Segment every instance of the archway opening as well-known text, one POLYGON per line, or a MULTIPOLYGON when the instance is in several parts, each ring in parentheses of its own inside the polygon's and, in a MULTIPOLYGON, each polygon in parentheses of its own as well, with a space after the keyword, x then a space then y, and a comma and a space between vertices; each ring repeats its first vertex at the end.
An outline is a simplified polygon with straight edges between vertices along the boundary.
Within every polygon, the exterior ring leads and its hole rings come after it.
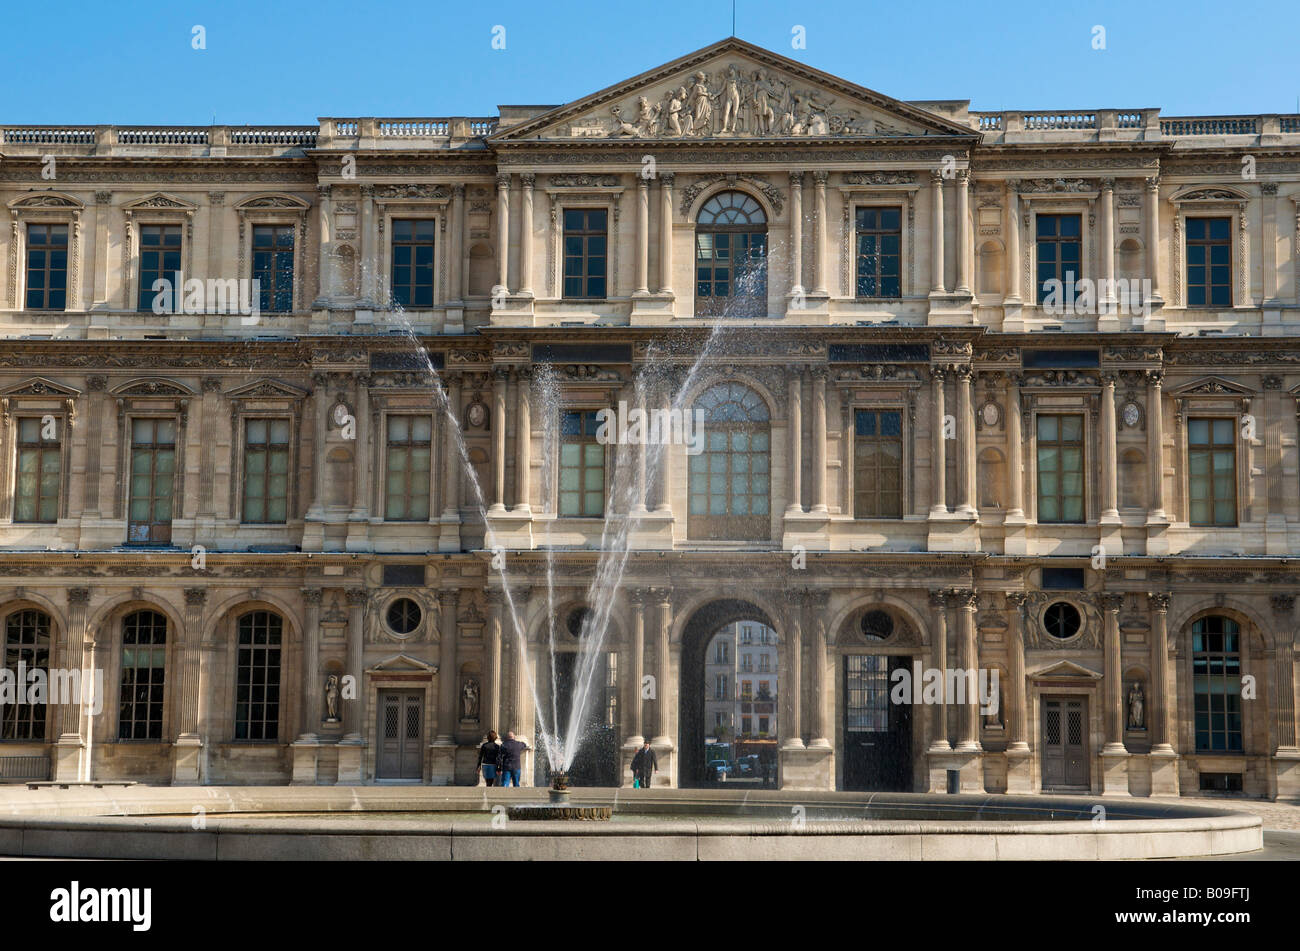
POLYGON ((712 602, 693 614, 683 633, 678 696, 679 722, 679 787, 712 787, 722 783, 741 788, 776 787, 780 722, 778 717, 780 652, 779 635, 767 615, 753 604, 736 598, 712 602))

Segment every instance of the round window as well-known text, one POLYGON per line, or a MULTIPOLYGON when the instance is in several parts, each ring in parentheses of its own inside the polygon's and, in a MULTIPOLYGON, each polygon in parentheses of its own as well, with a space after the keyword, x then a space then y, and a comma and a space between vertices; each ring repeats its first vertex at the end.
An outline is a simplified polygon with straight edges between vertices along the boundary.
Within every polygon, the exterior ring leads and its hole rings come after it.
POLYGON ((894 624, 892 616, 883 610, 871 610, 864 614, 861 621, 861 631, 867 638, 879 640, 887 639, 893 632, 894 624))
POLYGON ((1048 634, 1053 637, 1062 640, 1070 638, 1077 634, 1081 625, 1081 618, 1077 609, 1071 604, 1064 602, 1055 602, 1048 607, 1043 618, 1043 624, 1048 634))
POLYGON ((407 635, 414 631, 420 623, 422 616, 422 612, 418 604, 410 598, 399 598, 389 606, 386 617, 389 628, 395 633, 401 635, 407 635))

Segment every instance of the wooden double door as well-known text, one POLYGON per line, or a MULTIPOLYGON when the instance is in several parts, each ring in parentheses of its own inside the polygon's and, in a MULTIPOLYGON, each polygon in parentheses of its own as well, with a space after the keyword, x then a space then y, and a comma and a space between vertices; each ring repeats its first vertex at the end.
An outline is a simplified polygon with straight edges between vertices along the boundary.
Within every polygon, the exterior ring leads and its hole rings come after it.
POLYGON ((424 735, 424 692, 408 690, 380 690, 378 697, 378 715, 377 734, 379 743, 376 779, 420 781, 423 777, 424 735))
POLYGON ((1042 789, 1085 790, 1090 788, 1088 744, 1087 698, 1066 696, 1044 696, 1041 701, 1041 741, 1042 789))

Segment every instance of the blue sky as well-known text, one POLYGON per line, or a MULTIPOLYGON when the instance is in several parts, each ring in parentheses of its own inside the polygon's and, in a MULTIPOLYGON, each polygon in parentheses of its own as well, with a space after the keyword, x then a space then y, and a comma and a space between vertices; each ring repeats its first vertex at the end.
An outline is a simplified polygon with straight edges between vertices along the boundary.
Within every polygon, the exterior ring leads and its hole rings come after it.
MULTIPOLYGON (((0 14, 6 65, 0 123, 233 124, 312 124, 318 116, 425 116, 494 114, 499 103, 557 103, 569 101, 730 35, 732 0, 517 2, 367 2, 363 0, 156 0, 41 2, 6 1, 0 14), (206 30, 206 50, 192 49, 193 26, 206 30), (492 49, 492 30, 505 26, 505 50, 492 49)), ((1293 0, 1262 2, 1115 0, 872 3, 868 0, 737 0, 737 36, 900 99, 971 99, 973 109, 1162 108, 1164 115, 1295 112, 1300 91, 1300 5, 1293 0), (806 49, 791 49, 792 28, 805 27, 806 49), (1092 49, 1095 26, 1105 27, 1105 50, 1092 49), (1244 25, 1226 26, 1228 10, 1244 25)))

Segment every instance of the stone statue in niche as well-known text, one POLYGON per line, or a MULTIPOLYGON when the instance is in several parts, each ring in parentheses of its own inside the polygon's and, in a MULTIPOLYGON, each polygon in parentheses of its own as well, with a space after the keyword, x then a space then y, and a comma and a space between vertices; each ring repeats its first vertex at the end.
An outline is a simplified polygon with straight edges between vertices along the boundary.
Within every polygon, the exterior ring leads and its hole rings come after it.
POLYGON ((339 712, 340 690, 340 677, 336 674, 329 674, 326 679, 324 688, 325 698, 326 716, 324 722, 329 723, 336 723, 340 721, 339 712))
POLYGON ((479 716, 479 688, 475 679, 466 679, 462 687, 461 696, 461 719, 465 721, 477 721, 479 716))
POLYGON ((1145 730, 1144 709, 1144 698, 1141 682, 1134 682, 1131 686, 1127 699, 1128 709, 1128 730, 1145 730))

